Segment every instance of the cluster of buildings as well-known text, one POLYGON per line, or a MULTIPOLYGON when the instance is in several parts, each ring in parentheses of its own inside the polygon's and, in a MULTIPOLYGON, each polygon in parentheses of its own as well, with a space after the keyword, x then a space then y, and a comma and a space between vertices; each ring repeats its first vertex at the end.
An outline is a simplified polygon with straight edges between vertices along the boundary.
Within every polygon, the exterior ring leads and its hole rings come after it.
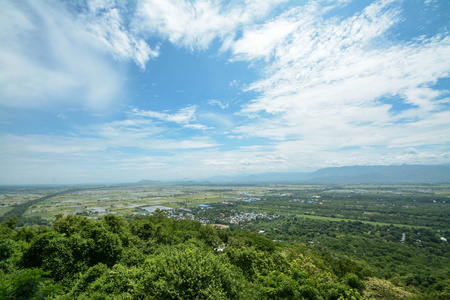
POLYGON ((175 214, 170 215, 170 217, 175 218, 178 220, 196 220, 195 215, 190 212, 181 212, 183 213, 175 214))
POLYGON ((278 215, 271 215, 264 213, 257 213, 241 212, 238 214, 236 214, 232 216, 226 217, 221 218, 220 221, 226 222, 232 224, 236 224, 238 225, 244 222, 250 222, 258 218, 273 219, 275 219, 279 217, 278 215))
POLYGON ((316 202, 313 200, 306 200, 292 199, 293 200, 289 200, 289 202, 293 202, 306 203, 311 204, 316 202))
MULTIPOLYGON (((220 221, 220 223, 226 223, 239 225, 243 223, 250 222, 258 218, 271 219, 275 219, 279 217, 278 215, 272 215, 265 213, 260 213, 240 212, 233 215, 227 216, 222 212, 219 217, 214 217, 214 220, 208 220, 190 209, 184 208, 179 208, 169 217, 175 218, 179 220, 196 220, 200 222, 205 225, 210 224, 215 221, 220 221)), ((201 204, 196 206, 201 209, 209 209, 214 208, 210 205, 206 204, 201 204)), ((222 204, 233 204, 232 202, 222 204)), ((234 209, 230 210, 234 212, 234 209)))

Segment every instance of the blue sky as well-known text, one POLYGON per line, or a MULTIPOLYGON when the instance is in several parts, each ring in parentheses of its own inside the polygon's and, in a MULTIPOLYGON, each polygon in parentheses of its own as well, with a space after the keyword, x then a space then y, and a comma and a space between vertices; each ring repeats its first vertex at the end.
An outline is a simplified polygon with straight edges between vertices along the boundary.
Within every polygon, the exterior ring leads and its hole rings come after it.
POLYGON ((45 184, 131 182, 147 179, 157 180, 200 179, 218 175, 250 174, 263 172, 310 171, 325 167, 356 165, 436 164, 450 163, 450 1, 358 1, 341 0, 305 1, 183 1, 179 0, 103 1, 86 1, 0 0, 0 184, 45 184))

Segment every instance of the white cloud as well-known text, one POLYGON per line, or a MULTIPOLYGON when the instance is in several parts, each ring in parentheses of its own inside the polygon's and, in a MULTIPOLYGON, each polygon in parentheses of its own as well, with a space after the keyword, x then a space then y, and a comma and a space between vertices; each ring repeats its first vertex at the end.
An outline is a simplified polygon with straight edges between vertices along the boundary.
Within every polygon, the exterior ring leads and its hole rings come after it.
POLYGON ((120 60, 125 60, 132 59, 143 69, 145 69, 145 63, 151 58, 156 58, 159 54, 159 47, 155 47, 155 49, 151 49, 147 43, 142 39, 137 38, 126 29, 118 8, 116 8, 117 4, 112 1, 106 1, 104 2, 98 1, 94 4, 88 3, 89 10, 86 13, 79 16, 82 20, 86 20, 86 30, 89 38, 96 43, 99 49, 103 49, 113 54, 114 57, 120 60))
POLYGON ((289 160, 288 159, 285 155, 279 154, 273 154, 269 155, 266 155, 266 158, 271 161, 275 163, 285 163, 289 160))
MULTIPOLYGON (((116 121, 87 126, 78 128, 68 136, 30 135, 19 136, 10 134, 2 137, 5 143, 1 149, 3 154, 10 155, 24 153, 28 154, 35 153, 39 153, 47 155, 59 154, 76 155, 77 154, 85 156, 98 155, 110 148, 126 148, 130 147, 138 149, 164 149, 169 150, 202 148, 218 146, 209 137, 196 137, 181 139, 171 139, 160 135, 167 130, 156 125, 150 120, 134 119, 127 119, 129 120, 116 121)), ((58 159, 58 157, 49 156, 48 158, 53 158, 58 159)), ((30 157, 35 157, 35 155, 30 155, 30 157)))
POLYGON ((164 129, 155 125, 151 120, 141 120, 127 119, 129 120, 114 121, 90 126, 86 128, 82 128, 78 131, 84 135, 93 135, 99 138, 106 139, 114 146, 135 145, 136 142, 138 146, 146 139, 151 139, 155 136, 164 132, 164 129))
POLYGON ((89 2, 88 6, 80 8, 76 6, 84 4, 54 2, 50 3, 41 1, 2 1, 0 5, 2 30, 0 34, 0 96, 2 104, 15 107, 40 108, 67 103, 100 110, 120 97, 122 82, 119 67, 111 62, 111 56, 121 61, 134 60, 142 69, 149 59, 158 55, 158 48, 151 49, 145 42, 126 30, 121 15, 113 2, 89 2), (69 9, 69 4, 74 6, 69 9))
POLYGON ((197 107, 196 105, 192 105, 179 110, 177 113, 172 114, 168 113, 164 113, 147 110, 148 111, 140 110, 134 108, 132 111, 133 114, 137 116, 141 116, 145 117, 158 119, 165 122, 173 122, 181 125, 186 128, 197 129, 207 129, 207 127, 203 125, 190 123, 196 121, 196 116, 195 114, 197 107))
POLYGON ((205 165, 210 166, 229 166, 230 164, 230 162, 225 161, 221 161, 214 159, 204 159, 203 162, 205 165))
POLYGON ((173 0, 168 1, 148 0, 139 2, 137 9, 137 16, 133 23, 134 31, 143 32, 153 35, 159 35, 173 43, 187 48, 193 50, 205 50, 215 38, 225 40, 235 35, 235 30, 245 24, 251 23, 268 14, 272 8, 284 0, 260 1, 248 1, 244 4, 233 2, 226 4, 222 2, 210 1, 203 0, 197 1, 173 0))
MULTIPOLYGON (((102 142, 104 148, 109 147, 121 148, 124 147, 132 147, 138 149, 156 150, 155 149, 163 150, 192 149, 213 147, 218 145, 208 137, 188 137, 180 139, 168 138, 167 128, 162 127, 151 120, 145 119, 128 119, 126 120, 109 122, 91 126, 84 128, 79 128, 77 132, 85 136, 89 136, 102 142)), ((204 128, 195 128, 199 130, 204 128)), ((191 124, 185 124, 188 126, 191 124)))
MULTIPOLYGON (((68 104, 101 110, 120 98, 125 65, 118 62, 133 62, 143 70, 149 60, 159 55, 158 44, 149 45, 143 38, 166 40, 178 46, 194 51, 207 49, 215 39, 221 41, 221 55, 232 54, 231 62, 240 60, 263 69, 260 79, 247 86, 246 91, 259 94, 254 100, 244 105, 237 115, 227 114, 228 103, 214 99, 206 102, 224 109, 221 113, 202 111, 194 104, 176 111, 131 110, 130 119, 82 126, 64 136, 36 135, 2 135, 0 151, 2 173, 1 183, 30 178, 29 182, 38 182, 45 172, 63 178, 80 178, 79 183, 98 178, 163 179, 272 171, 301 171, 330 166, 417 163, 449 163, 450 128, 449 91, 435 89, 434 84, 450 75, 450 37, 444 28, 440 35, 421 37, 407 41, 396 40, 396 26, 402 22, 401 1, 377 1, 367 6, 366 10, 344 18, 335 14, 335 6, 345 5, 347 1, 312 1, 279 14, 274 9, 281 1, 217 2, 213 1, 147 0, 131 3, 111 1, 68 2, 0 1, 0 101, 2 105, 30 108, 57 106, 52 115, 64 120, 59 105, 68 104), (206 130, 204 123, 219 127, 221 140, 217 141, 207 136, 178 136, 188 131, 170 130, 174 124, 187 129, 206 130)), ((228 84, 236 89, 245 85, 236 79, 228 84)))
POLYGON ((211 99, 210 101, 209 99, 207 103, 210 105, 216 105, 220 107, 222 109, 227 109, 229 106, 229 104, 224 102, 225 101, 221 101, 216 99, 211 99))
POLYGON ((109 181, 116 182, 138 180, 149 177, 143 175, 155 172, 152 176, 158 175, 158 179, 169 179, 174 177, 170 164, 179 163, 179 158, 185 152, 199 151, 219 146, 215 141, 207 137, 195 137, 171 138, 165 135, 166 129, 158 126, 150 120, 136 119, 129 119, 98 124, 79 128, 67 135, 26 135, 20 136, 12 134, 0 136, 2 143, 0 149, 0 169, 9 171, 0 173, 0 180, 3 184, 14 183, 51 183, 50 178, 58 178, 58 183, 77 183, 109 181))
MULTIPOLYGON (((448 92, 435 90, 433 86, 439 79, 449 77, 450 68, 450 37, 445 35, 419 39, 406 43, 401 41, 387 40, 386 33, 402 20, 400 3, 393 1, 379 1, 370 5, 362 12, 344 19, 336 17, 324 19, 324 13, 333 15, 330 7, 322 8, 315 2, 304 7, 296 7, 264 24, 247 28, 241 38, 229 45, 235 59, 251 61, 262 59, 267 61, 265 76, 251 85, 248 90, 259 92, 260 96, 244 106, 239 115, 248 117, 248 123, 234 129, 233 133, 241 136, 269 138, 278 142, 277 149, 289 158, 296 153, 303 153, 310 158, 315 151, 318 156, 327 156, 326 151, 338 151, 347 147, 381 146, 396 147, 414 147, 438 144, 442 145, 450 143, 450 136, 444 128, 450 128, 450 117, 447 104, 448 92), (385 103, 382 98, 393 98, 401 103, 413 105, 396 112, 392 110, 392 104, 385 103)), ((361 157, 360 162, 369 161, 361 157)))
POLYGON ((203 130, 208 129, 208 127, 204 125, 198 124, 185 124, 184 127, 187 128, 195 129, 199 130, 203 130))
POLYGON ((136 109, 136 108, 132 110, 133 114, 140 116, 144 116, 146 117, 159 119, 163 121, 173 122, 182 124, 186 124, 190 122, 195 120, 195 114, 196 106, 189 106, 187 107, 179 110, 179 112, 174 114, 164 113, 157 112, 148 110, 149 111, 140 110, 136 109))
POLYGON ((241 166, 248 166, 252 165, 252 162, 248 159, 243 159, 238 162, 241 166))
MULTIPOLYGON (((294 8, 278 17, 275 19, 263 24, 249 27, 244 30, 242 38, 229 45, 237 59, 243 59, 250 60, 263 58, 262 59, 268 60, 275 54, 274 52, 279 44, 284 42, 299 27, 304 23, 311 22, 312 16, 309 14, 308 18, 304 18, 305 14, 302 13, 303 8, 299 7, 298 8, 294 8)), ((312 7, 316 5, 309 5, 308 10, 312 7)))
POLYGON ((230 87, 235 87, 239 85, 238 81, 234 79, 235 80, 232 80, 229 84, 230 87))

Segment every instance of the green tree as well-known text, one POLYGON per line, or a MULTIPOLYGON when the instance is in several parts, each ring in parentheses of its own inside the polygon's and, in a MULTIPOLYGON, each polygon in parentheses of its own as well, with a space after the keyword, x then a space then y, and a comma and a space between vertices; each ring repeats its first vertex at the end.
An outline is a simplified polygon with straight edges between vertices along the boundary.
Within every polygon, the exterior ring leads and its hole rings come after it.
POLYGON ((139 283, 140 292, 150 298, 159 299, 231 299, 236 298, 243 292, 243 277, 241 272, 227 261, 224 256, 214 255, 212 251, 203 249, 192 243, 186 243, 175 246, 162 248, 157 255, 147 259, 143 267, 144 277, 139 283))
POLYGON ((14 216, 8 220, 1 223, 0 225, 10 229, 13 230, 15 229, 17 224, 19 220, 20 219, 16 216, 14 216))
POLYGON ((108 231, 100 226, 94 226, 84 231, 81 236, 86 239, 86 247, 85 258, 88 265, 91 266, 95 265, 99 263, 104 263, 110 267, 117 263, 121 258, 123 252, 123 248, 122 243, 118 235, 108 231))
POLYGON ((365 296, 370 299, 371 298, 382 300, 401 300, 411 298, 413 294, 398 287, 386 280, 373 277, 370 277, 366 282, 367 287, 365 292, 365 296))
POLYGON ((45 299, 50 296, 60 294, 63 288, 61 285, 54 284, 52 279, 47 277, 50 272, 46 272, 41 269, 28 269, 26 270, 20 271, 7 276, 0 276, 0 299, 7 299, 16 300, 21 299, 25 300, 32 299, 45 299))
POLYGON ((74 262, 71 248, 68 242, 68 239, 53 231, 42 234, 35 239, 34 239, 30 246, 23 254, 22 261, 22 265, 28 268, 42 268, 47 271, 51 271, 52 277, 59 281, 70 275, 74 272, 74 262))

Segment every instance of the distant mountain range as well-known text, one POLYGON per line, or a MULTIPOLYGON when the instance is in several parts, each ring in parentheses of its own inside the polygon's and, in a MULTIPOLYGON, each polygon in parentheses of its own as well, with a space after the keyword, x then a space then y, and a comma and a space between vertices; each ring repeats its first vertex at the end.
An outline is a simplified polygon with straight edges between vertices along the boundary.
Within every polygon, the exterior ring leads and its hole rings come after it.
POLYGON ((308 183, 312 184, 349 183, 446 183, 450 183, 450 165, 393 165, 391 166, 356 166, 334 167, 320 169, 314 172, 279 172, 263 173, 246 176, 230 177, 214 177, 207 180, 212 182, 249 183, 308 183))
MULTIPOLYGON (((450 183, 450 163, 443 165, 402 165, 380 166, 356 166, 334 167, 320 169, 314 172, 275 172, 238 176, 218 176, 209 178, 202 181, 184 181, 170 182, 173 184, 271 184, 346 184, 355 184, 359 183, 364 184, 399 184, 420 183, 429 184, 450 183)), ((163 184, 159 181, 142 180, 137 184, 142 185, 146 185, 163 184)))

